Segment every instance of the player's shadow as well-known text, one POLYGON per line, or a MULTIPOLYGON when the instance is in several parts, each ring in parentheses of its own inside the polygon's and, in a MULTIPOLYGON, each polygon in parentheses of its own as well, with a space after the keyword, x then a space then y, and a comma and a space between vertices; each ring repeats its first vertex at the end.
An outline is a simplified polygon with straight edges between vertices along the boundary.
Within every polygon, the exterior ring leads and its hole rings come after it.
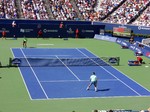
POLYGON ((109 91, 111 89, 107 88, 109 89, 99 89, 96 91, 109 91))

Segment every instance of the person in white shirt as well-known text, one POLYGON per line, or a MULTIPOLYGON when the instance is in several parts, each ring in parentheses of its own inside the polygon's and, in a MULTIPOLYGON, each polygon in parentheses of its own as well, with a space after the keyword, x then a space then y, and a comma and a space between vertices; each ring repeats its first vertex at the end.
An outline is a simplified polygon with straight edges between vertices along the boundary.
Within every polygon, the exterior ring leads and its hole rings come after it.
POLYGON ((89 90, 92 84, 93 86, 94 84, 94 88, 96 92, 98 91, 97 86, 97 84, 98 80, 96 75, 94 71, 90 77, 90 83, 87 88, 87 90, 89 90))

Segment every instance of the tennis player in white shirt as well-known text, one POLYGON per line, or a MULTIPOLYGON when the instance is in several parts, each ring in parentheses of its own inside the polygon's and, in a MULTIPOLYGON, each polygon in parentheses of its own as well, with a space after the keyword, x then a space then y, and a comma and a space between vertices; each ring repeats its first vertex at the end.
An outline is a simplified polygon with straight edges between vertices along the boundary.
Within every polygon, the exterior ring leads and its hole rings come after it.
POLYGON ((94 71, 90 77, 90 83, 87 88, 86 90, 89 90, 92 84, 93 86, 94 84, 94 88, 96 92, 98 91, 97 86, 97 84, 98 80, 96 75, 94 71))

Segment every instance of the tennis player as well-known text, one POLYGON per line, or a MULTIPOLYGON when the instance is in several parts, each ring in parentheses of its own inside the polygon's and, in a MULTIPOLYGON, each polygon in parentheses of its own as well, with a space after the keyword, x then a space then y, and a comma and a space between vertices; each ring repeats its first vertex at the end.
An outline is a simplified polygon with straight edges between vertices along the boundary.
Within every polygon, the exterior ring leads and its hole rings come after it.
POLYGON ((97 90, 97 84, 98 80, 96 75, 94 71, 90 77, 90 83, 87 88, 86 90, 89 90, 92 84, 93 86, 94 84, 94 88, 97 93, 98 88, 97 90))
POLYGON ((24 37, 23 42, 23 47, 26 48, 27 46, 27 38, 24 37))

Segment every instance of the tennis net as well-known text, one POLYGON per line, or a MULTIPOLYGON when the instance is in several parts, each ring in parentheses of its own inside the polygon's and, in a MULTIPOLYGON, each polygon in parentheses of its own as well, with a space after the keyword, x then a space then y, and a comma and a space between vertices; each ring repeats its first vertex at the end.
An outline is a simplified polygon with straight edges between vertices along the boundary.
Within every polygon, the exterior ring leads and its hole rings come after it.
POLYGON ((66 66, 110 66, 110 65, 112 66, 119 65, 119 59, 120 61, 119 57, 105 57, 99 58, 96 57, 92 58, 12 58, 14 59, 10 58, 9 61, 9 66, 11 67, 15 66, 22 67, 45 67, 66 66))

